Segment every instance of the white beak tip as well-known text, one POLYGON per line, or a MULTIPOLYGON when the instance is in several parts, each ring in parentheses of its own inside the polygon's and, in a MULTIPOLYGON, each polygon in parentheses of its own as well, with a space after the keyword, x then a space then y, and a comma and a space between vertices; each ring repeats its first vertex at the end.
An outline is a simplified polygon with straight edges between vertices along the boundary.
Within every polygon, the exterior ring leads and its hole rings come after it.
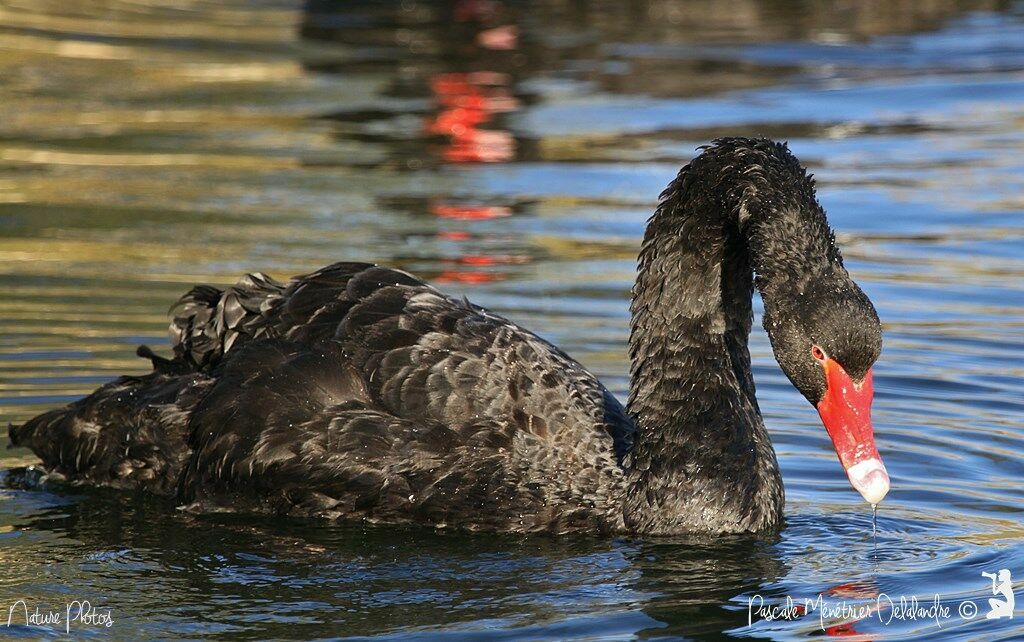
POLYGON ((890 488, 890 481, 886 469, 880 460, 873 458, 858 463, 850 467, 847 472, 851 484, 862 496, 867 502, 873 505, 880 503, 886 496, 890 488))

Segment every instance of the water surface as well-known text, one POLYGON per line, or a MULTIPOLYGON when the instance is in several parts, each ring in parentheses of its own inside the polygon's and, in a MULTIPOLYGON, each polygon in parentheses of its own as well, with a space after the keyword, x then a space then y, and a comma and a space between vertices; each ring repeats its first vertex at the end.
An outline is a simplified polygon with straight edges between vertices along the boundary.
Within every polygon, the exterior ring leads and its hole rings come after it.
MULTIPOLYGON (((820 195, 844 247, 848 268, 879 308, 887 342, 876 372, 875 432, 894 483, 872 538, 870 512, 848 485, 815 412, 782 375, 760 330, 751 340, 758 394, 787 481, 787 524, 778 537, 705 541, 514 537, 239 517, 190 517, 155 499, 70 489, 26 489, 20 468, 35 461, 27 451, 8 450, 0 461, 0 614, 18 599, 49 609, 83 598, 112 611, 112 628, 75 627, 81 635, 144 637, 463 639, 806 638, 1003 640, 1024 639, 1024 610, 1015 619, 985 620, 992 586, 980 573, 1009 569, 1024 601, 1024 424, 1024 6, 1000 2, 721 3, 625 2, 206 2, 3 0, 0 14, 0 420, 18 422, 79 397, 118 374, 145 372, 134 346, 165 344, 166 307, 194 282, 229 284, 247 270, 261 270, 281 278, 343 259, 399 265, 511 318, 565 348, 624 398, 629 294, 640 236, 662 188, 703 142, 723 134, 763 134, 785 139, 819 179, 820 195), (874 605, 879 594, 931 602, 938 592, 949 619, 806 617, 748 625, 748 601, 805 598, 874 605), (973 620, 957 615, 966 599, 980 608, 973 620)), ((15 618, 9 633, 32 637, 46 633, 15 618)))

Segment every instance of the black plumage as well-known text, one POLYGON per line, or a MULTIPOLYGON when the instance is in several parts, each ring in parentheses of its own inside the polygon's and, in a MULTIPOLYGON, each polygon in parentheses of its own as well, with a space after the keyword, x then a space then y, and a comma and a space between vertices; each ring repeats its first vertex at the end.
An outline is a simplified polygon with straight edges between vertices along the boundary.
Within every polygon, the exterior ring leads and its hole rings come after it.
MULTIPOLYGON (((146 490, 167 495, 196 510, 242 510, 391 522, 413 521, 472 529, 663 533, 693 531, 758 531, 775 527, 781 522, 783 494, 774 452, 757 409, 747 347, 755 269, 768 306, 769 294, 814 269, 813 287, 831 287, 844 302, 852 289, 809 178, 784 146, 762 139, 721 139, 683 169, 664 194, 645 236, 634 295, 630 353, 633 379, 628 414, 597 379, 559 349, 500 316, 440 292, 406 272, 368 264, 337 263, 283 284, 257 272, 225 290, 197 285, 173 308, 171 360, 139 348, 154 364, 153 374, 118 379, 79 401, 9 429, 12 442, 35 450, 50 473, 85 483, 146 490), (803 245, 776 239, 774 235, 811 235, 803 245)), ((878 319, 855 305, 846 313, 878 319)))

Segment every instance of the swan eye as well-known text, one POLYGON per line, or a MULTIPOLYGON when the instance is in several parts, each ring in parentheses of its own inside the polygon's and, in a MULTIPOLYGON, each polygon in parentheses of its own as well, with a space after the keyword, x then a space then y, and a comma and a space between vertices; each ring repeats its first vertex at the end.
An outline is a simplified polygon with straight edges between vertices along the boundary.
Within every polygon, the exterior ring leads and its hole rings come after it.
POLYGON ((827 358, 827 356, 823 350, 817 345, 812 345, 811 352, 814 359, 820 362, 824 362, 827 358))

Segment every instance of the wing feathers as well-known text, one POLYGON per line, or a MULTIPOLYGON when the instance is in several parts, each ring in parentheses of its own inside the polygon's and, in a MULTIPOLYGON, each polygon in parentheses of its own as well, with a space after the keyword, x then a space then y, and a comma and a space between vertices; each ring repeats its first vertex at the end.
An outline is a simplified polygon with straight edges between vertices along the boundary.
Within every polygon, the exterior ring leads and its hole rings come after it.
POLYGON ((175 358, 169 361, 140 348, 157 370, 151 376, 118 380, 68 408, 48 413, 12 431, 12 439, 35 449, 50 467, 79 479, 119 484, 161 476, 152 486, 177 490, 180 501, 199 505, 393 521, 416 519, 471 527, 534 530, 616 519, 617 507, 609 505, 607 515, 578 510, 591 497, 614 497, 622 477, 616 461, 628 447, 633 428, 618 402, 582 367, 542 339, 465 301, 449 298, 407 273, 367 264, 338 263, 282 284, 261 273, 248 274, 226 290, 197 285, 174 306, 170 332, 175 358))

